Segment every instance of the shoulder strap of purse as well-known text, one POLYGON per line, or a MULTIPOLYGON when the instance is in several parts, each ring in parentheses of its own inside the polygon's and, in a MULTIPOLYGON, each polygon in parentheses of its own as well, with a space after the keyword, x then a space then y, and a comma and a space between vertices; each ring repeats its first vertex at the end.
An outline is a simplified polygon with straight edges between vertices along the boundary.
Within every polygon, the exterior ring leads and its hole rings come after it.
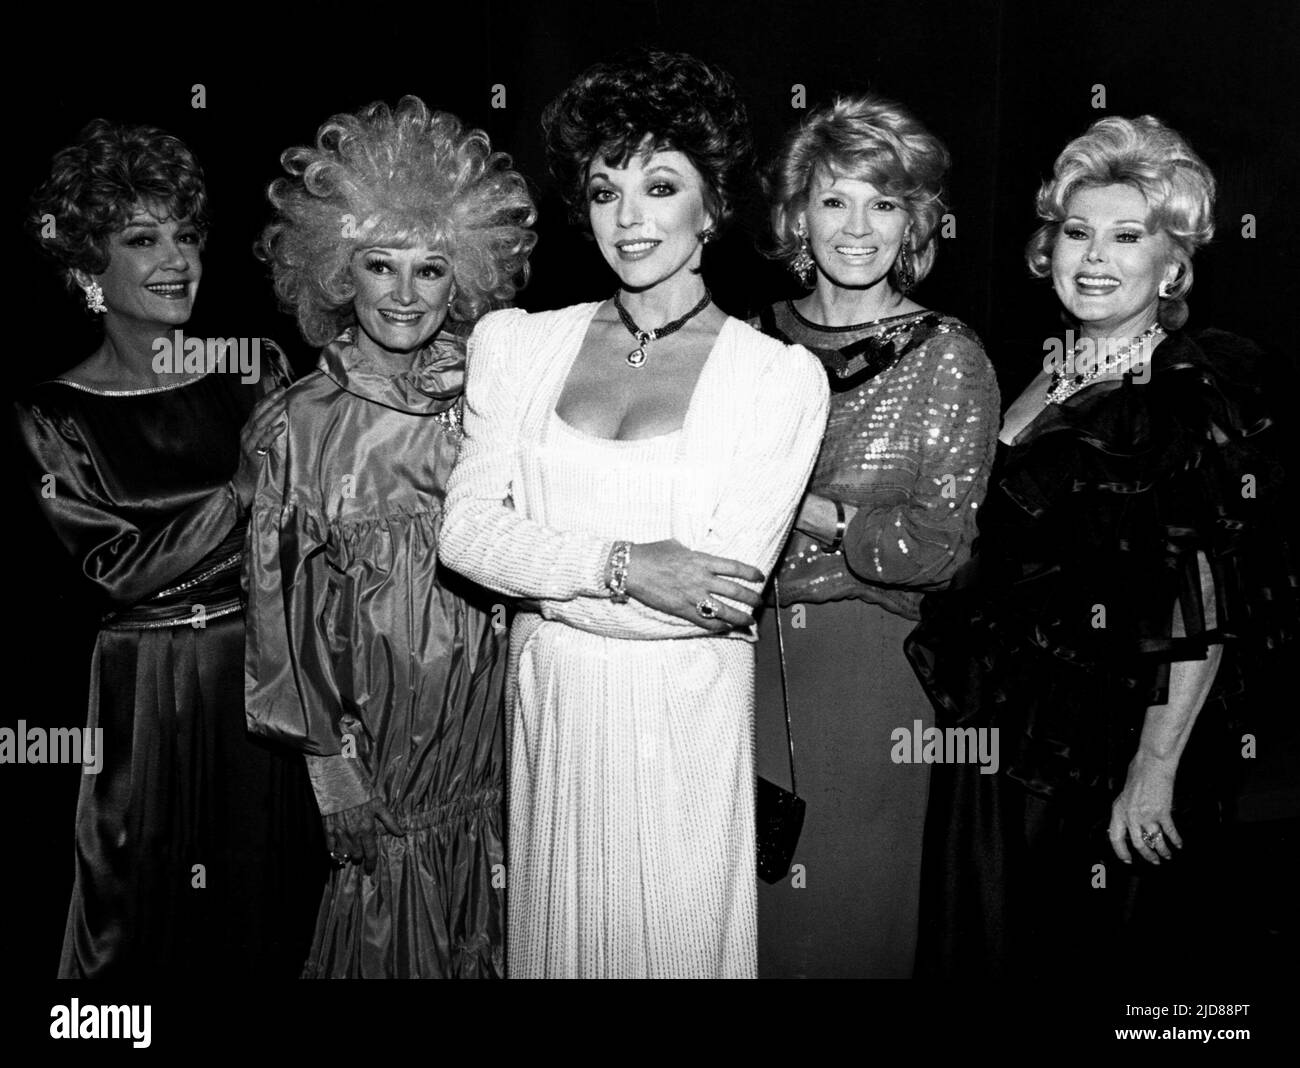
POLYGON ((783 608, 780 590, 779 573, 774 579, 774 590, 776 602, 777 635, 780 666, 783 703, 789 758, 791 793, 797 794, 793 739, 791 725, 787 675, 781 615, 783 608))

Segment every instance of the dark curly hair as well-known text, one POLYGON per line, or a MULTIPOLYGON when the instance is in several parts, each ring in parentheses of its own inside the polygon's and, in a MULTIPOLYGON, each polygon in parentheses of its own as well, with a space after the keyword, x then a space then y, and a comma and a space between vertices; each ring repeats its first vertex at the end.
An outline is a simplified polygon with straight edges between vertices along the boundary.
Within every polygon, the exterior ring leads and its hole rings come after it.
POLYGON ((351 259, 357 249, 382 244, 409 247, 418 243, 445 250, 451 261, 457 291, 449 315, 458 322, 472 322, 491 308, 508 303, 528 278, 528 259, 537 237, 530 228, 537 215, 524 178, 512 169, 509 155, 493 151, 486 132, 465 128, 455 115, 430 109, 417 97, 405 96, 394 111, 379 101, 354 114, 337 114, 320 127, 314 145, 287 149, 280 159, 289 176, 272 182, 267 193, 277 216, 265 230, 255 251, 272 265, 275 288, 283 306, 296 314, 302 335, 310 344, 325 345, 355 321, 351 259))
POLYGON ((188 220, 204 239, 208 228, 208 199, 202 170, 189 148, 176 137, 150 126, 119 124, 98 117, 83 128, 75 142, 54 154, 50 174, 31 197, 27 224, 42 250, 58 264, 71 291, 76 288, 73 270, 100 275, 109 265, 108 237, 126 224, 137 204, 154 204, 164 207, 171 218, 188 220), (45 233, 52 217, 53 234, 45 233))
POLYGON ((572 221, 590 231, 586 186, 589 165, 599 156, 609 166, 622 166, 647 143, 651 151, 676 150, 687 156, 703 178, 705 208, 719 226, 731 217, 739 179, 753 152, 746 110, 731 75, 688 54, 642 49, 588 69, 545 109, 543 119, 550 170, 561 186, 572 221))

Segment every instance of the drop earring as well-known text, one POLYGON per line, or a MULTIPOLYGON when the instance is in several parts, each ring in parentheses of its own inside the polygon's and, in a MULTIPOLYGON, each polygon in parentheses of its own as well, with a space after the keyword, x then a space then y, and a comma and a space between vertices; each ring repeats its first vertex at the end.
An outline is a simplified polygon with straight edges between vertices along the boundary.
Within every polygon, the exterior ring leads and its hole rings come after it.
POLYGON ((906 230, 894 264, 894 272, 898 290, 905 296, 915 286, 916 282, 915 268, 913 263, 911 249, 912 229, 910 223, 906 230))
POLYGON ((811 254, 807 233, 799 229, 796 233, 800 240, 800 247, 789 263, 789 268, 805 288, 812 288, 815 280, 815 262, 811 254))

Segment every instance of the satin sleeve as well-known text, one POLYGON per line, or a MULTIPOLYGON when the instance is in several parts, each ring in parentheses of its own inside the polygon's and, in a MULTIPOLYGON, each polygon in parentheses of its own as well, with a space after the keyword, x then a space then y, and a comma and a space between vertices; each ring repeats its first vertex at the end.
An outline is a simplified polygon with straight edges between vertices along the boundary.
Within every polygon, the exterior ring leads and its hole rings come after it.
POLYGON ((468 349, 462 444, 449 482, 438 552, 442 562, 480 585, 514 597, 557 600, 605 594, 604 572, 612 541, 580 531, 558 531, 519 514, 509 503, 523 411, 517 384, 522 370, 518 327, 526 313, 514 308, 489 314, 480 321, 470 339, 468 349))
POLYGON ((101 487, 93 457, 72 418, 44 411, 39 405, 17 405, 17 428, 25 447, 25 480, 33 489, 42 512, 66 550, 74 557, 83 576, 116 608, 128 607, 144 600, 190 570, 221 544, 242 517, 232 483, 226 483, 177 512, 165 522, 150 524, 137 523, 109 500, 101 487))
MULTIPOLYGON (((825 375, 817 361, 801 347, 792 346, 779 358, 770 359, 755 388, 753 411, 745 439, 735 449, 722 493, 702 541, 687 548, 744 562, 769 575, 793 522, 818 453, 828 415, 829 393, 825 375)), ((582 630, 617 638, 643 639, 720 636, 690 621, 655 610, 633 599, 621 606, 607 599, 581 597, 566 601, 541 601, 542 615, 582 630)), ((721 635, 753 640, 753 627, 721 635)), ((748 613, 748 607, 720 596, 720 600, 748 613)), ((758 592, 762 584, 733 580, 758 592)))
POLYGON ((275 440, 267 455, 253 503, 245 542, 246 638, 245 673, 246 718, 249 731, 316 756, 340 754, 350 721, 336 678, 331 654, 329 616, 332 592, 326 555, 327 533, 322 518, 298 507, 288 483, 287 451, 293 428, 275 440))
POLYGON ((842 544, 848 570, 861 580, 884 585, 931 589, 945 585, 967 558, 976 528, 976 511, 987 490, 999 423, 999 396, 994 372, 980 344, 957 334, 936 336, 927 343, 938 353, 929 390, 916 431, 919 460, 916 477, 906 494, 875 507, 859 509, 847 526, 842 544))

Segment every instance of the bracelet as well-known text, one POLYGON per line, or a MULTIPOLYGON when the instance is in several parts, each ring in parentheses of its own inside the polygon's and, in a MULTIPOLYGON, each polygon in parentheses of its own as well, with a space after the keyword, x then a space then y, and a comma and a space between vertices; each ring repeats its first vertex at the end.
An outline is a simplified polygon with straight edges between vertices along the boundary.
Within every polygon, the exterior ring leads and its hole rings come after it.
POLYGON ((835 533, 832 541, 827 545, 823 546, 825 552, 832 554, 837 552, 841 549, 847 525, 845 507, 840 500, 834 501, 837 519, 835 533))
POLYGON ((629 595, 626 589, 631 543, 627 541, 615 541, 609 555, 606 571, 606 585, 610 592, 611 601, 616 604, 628 603, 629 595))

